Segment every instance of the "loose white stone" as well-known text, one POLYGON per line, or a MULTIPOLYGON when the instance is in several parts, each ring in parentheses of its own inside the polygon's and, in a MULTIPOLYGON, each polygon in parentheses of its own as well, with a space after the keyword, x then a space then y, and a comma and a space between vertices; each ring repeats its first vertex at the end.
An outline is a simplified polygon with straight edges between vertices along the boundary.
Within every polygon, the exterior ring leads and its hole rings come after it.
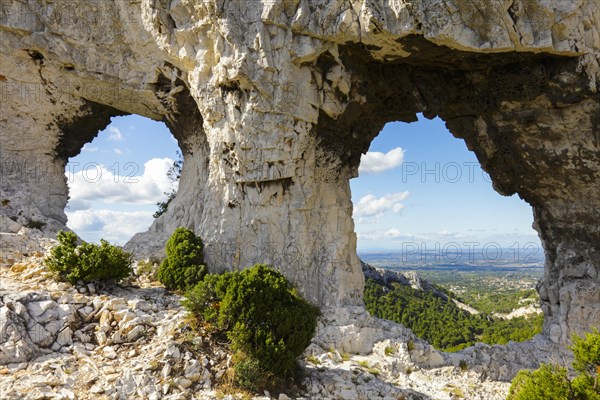
POLYGON ((113 359, 117 358, 117 354, 115 350, 112 346, 107 346, 103 348, 103 354, 106 358, 113 359))
POLYGON ((170 375, 172 368, 170 364, 169 363, 165 363, 161 372, 161 377, 162 375, 163 379, 167 379, 170 375))
POLYGON ((27 306, 28 311, 31 317, 34 318, 40 317, 44 312, 57 306, 56 302, 52 300, 44 300, 46 301, 32 302, 28 303, 27 306))
POLYGON ((171 345, 166 349, 164 353, 164 357, 167 358, 179 359, 181 356, 179 349, 177 346, 171 345))
POLYGON ((113 298, 106 303, 105 307, 110 310, 115 311, 127 308, 127 304, 125 300, 121 298, 113 298))
POLYGON ((95 334, 97 342, 101 345, 105 344, 106 343, 108 338, 107 337, 106 333, 102 330, 99 330, 98 332, 97 330, 95 334))
POLYGON ((133 309, 133 310, 137 310, 145 312, 151 310, 151 305, 147 301, 139 299, 133 299, 135 300, 130 300, 128 303, 129 307, 133 309))
POLYGON ((175 383, 185 389, 189 388, 192 384, 193 383, 191 380, 184 378, 183 378, 180 377, 175 379, 175 383))
POLYGON ((60 332, 57 338, 56 342, 62 346, 67 346, 72 344, 73 343, 72 338, 73 333, 70 327, 67 327, 60 332))
POLYGON ((145 329, 143 325, 138 325, 130 331, 127 335, 127 339, 128 341, 132 341, 136 340, 140 337, 145 333, 145 329))
POLYGON ((104 389, 100 386, 96 385, 94 385, 90 388, 90 392, 96 394, 100 394, 104 393, 104 389))

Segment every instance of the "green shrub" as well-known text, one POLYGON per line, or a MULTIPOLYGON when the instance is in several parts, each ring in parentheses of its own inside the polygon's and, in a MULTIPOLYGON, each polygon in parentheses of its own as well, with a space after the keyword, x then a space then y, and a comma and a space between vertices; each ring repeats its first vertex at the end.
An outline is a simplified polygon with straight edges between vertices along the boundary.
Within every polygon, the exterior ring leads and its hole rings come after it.
POLYGON ((206 323, 205 327, 211 332, 226 331, 228 327, 225 320, 225 313, 223 313, 223 323, 218 323, 221 316, 220 309, 220 304, 226 293, 229 280, 239 276, 235 273, 226 272, 222 274, 209 274, 205 276, 204 280, 200 282, 192 289, 186 292, 186 298, 182 304, 200 321, 206 323))
POLYGON ((207 268, 204 264, 203 245, 201 238, 197 236, 190 230, 181 226, 175 230, 167 243, 166 248, 167 258, 162 262, 158 271, 158 279, 166 288, 184 290, 191 288, 203 279, 207 272, 207 268))
POLYGON ((600 334, 596 328, 593 328, 592 332, 586 333, 584 337, 574 336, 572 340, 573 344, 569 347, 573 352, 574 356, 573 367, 578 372, 592 375, 597 374, 597 370, 600 366, 600 334))
POLYGON ((74 283, 80 280, 86 282, 112 280, 117 281, 128 276, 131 272, 132 258, 130 254, 102 239, 100 245, 83 242, 81 245, 77 246, 77 236, 72 232, 59 232, 57 238, 60 244, 51 250, 50 256, 44 259, 48 269, 56 275, 57 279, 64 280, 74 283))
POLYGON ((384 350, 385 355, 388 356, 389 356, 395 353, 394 348, 390 346, 386 346, 384 350))
POLYGON ((600 400, 600 388, 598 384, 598 373, 600 369, 600 333, 594 328, 591 333, 587 333, 584 337, 573 336, 573 344, 570 348, 574 355, 573 368, 580 374, 571 381, 568 377, 566 368, 554 365, 544 364, 536 371, 520 371, 512 382, 507 400, 544 400, 549 399, 564 400, 600 400))
POLYGON ((267 384, 270 374, 261 368, 259 362, 255 359, 247 357, 241 353, 237 353, 233 359, 234 369, 233 382, 237 387, 251 391, 256 392, 267 384))
MULTIPOLYGON (((258 369, 271 373, 276 377, 289 376, 295 367, 296 359, 310 343, 315 330, 318 313, 318 309, 300 297, 282 274, 265 265, 257 264, 251 268, 238 272, 231 272, 220 275, 210 275, 186 294, 187 300, 183 303, 191 312, 216 331, 222 331, 226 333, 231 342, 232 349, 257 362, 258 369)), ((233 365, 237 373, 239 367, 233 365)))
POLYGON ((598 382, 600 371, 600 332, 594 327, 591 332, 587 333, 582 337, 575 335, 572 340, 573 344, 570 347, 574 355, 573 368, 581 374, 572 381, 574 391, 577 399, 600 400, 600 383, 598 382))
POLYGON ((311 355, 306 358, 307 361, 314 365, 320 365, 321 363, 321 362, 318 358, 313 355, 311 355))
POLYGON ((596 380, 598 378, 587 374, 582 374, 575 378, 572 382, 572 386, 574 394, 574 398, 577 400, 600 400, 600 389, 596 380))
POLYGON ((519 372, 512 382, 507 400, 546 400, 550 399, 557 400, 567 400, 572 399, 570 383, 568 378, 566 369, 558 366, 548 364, 544 364, 538 369, 534 371, 523 370, 519 372))

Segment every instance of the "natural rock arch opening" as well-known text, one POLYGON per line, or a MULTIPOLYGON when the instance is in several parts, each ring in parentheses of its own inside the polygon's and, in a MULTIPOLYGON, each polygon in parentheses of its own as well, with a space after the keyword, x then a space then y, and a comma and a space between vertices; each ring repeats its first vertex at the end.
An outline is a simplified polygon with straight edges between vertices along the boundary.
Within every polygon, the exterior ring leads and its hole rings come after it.
POLYGON ((66 169, 69 192, 69 200, 65 211, 68 218, 67 227, 75 231, 83 240, 97 242, 102 238, 114 244, 122 245, 136 233, 148 230, 154 220, 153 214, 158 211, 157 202, 167 202, 167 194, 174 193, 176 182, 169 178, 168 173, 178 159, 180 150, 176 141, 164 123, 133 115, 113 117, 110 124, 91 141, 85 144, 78 155, 69 159, 66 169))
MULTIPOLYGON (((154 81, 147 82, 143 88, 119 85, 99 79, 82 78, 76 75, 69 76, 65 82, 53 75, 57 70, 64 71, 66 66, 54 64, 38 52, 18 51, 14 55, 16 66, 39 68, 53 78, 36 77, 23 80, 14 76, 1 76, 4 82, 8 81, 2 93, 7 105, 3 111, 16 113, 15 118, 5 120, 2 139, 2 198, 6 200, 2 211, 2 231, 16 233, 20 226, 27 226, 30 221, 42 226, 45 233, 50 236, 65 228, 67 221, 65 211, 68 201, 68 189, 65 169, 70 158, 74 157, 103 130, 109 126, 112 118, 135 115, 164 123, 175 139, 184 159, 191 159, 182 172, 184 185, 179 186, 184 197, 202 195, 202 179, 206 177, 208 151, 200 113, 179 70, 167 62, 156 68, 154 81), (24 113, 20 111, 30 107, 36 108, 36 112, 24 113), (12 224, 10 220, 18 223, 11 228, 12 224)), ((152 225, 161 231, 171 231, 181 224, 195 229, 195 207, 184 206, 185 202, 173 201, 170 207, 171 213, 156 220, 152 225)), ((131 251, 152 254, 153 249, 130 246, 131 251)), ((157 238, 162 252, 166 239, 157 238)), ((66 71, 74 71, 70 66, 66 71)))
MULTIPOLYGON (((361 159, 358 176, 351 179, 352 196, 359 254, 366 251, 399 251, 405 248, 407 252, 428 252, 440 258, 449 243, 453 243, 457 249, 447 248, 448 253, 456 251, 471 255, 477 252, 479 258, 494 260, 494 251, 490 251, 489 257, 482 253, 483 246, 492 250, 502 248, 516 264, 521 257, 517 245, 528 254, 543 254, 537 232, 532 228, 533 216, 531 206, 514 194, 510 196, 500 196, 493 188, 489 175, 482 170, 475 154, 467 149, 464 140, 451 136, 441 118, 427 119, 421 114, 417 114, 419 121, 413 123, 391 122, 371 141, 369 150, 361 159), (536 249, 522 249, 527 243, 534 244, 536 249)), ((457 262, 466 262, 470 259, 461 258, 457 262)))
POLYGON ((594 130, 596 117, 581 111, 581 107, 599 109, 596 103, 598 95, 587 90, 587 78, 579 73, 577 59, 529 53, 477 54, 467 53, 432 44, 418 37, 403 38, 402 45, 413 55, 395 60, 381 60, 378 55, 379 48, 362 45, 340 46, 338 62, 326 54, 318 61, 325 77, 341 65, 343 73, 334 75, 337 79, 324 79, 338 100, 345 103, 344 111, 332 117, 321 111, 317 133, 320 140, 320 148, 334 160, 335 173, 348 179, 356 175, 361 154, 366 152, 371 141, 386 123, 393 120, 413 122, 420 111, 428 118, 439 116, 453 135, 464 139, 469 149, 474 151, 484 170, 491 176, 494 189, 504 195, 518 194, 533 207, 536 229, 540 235, 546 255, 545 277, 539 289, 545 316, 544 334, 555 342, 565 342, 571 332, 584 332, 592 321, 599 322, 600 314, 598 298, 598 267, 593 260, 597 253, 598 229, 575 222, 586 218, 579 191, 596 191, 586 184, 594 173, 576 162, 576 154, 584 149, 585 135, 576 138, 578 151, 572 152, 564 134, 566 126, 582 128, 581 132, 594 130), (558 90, 555 82, 569 82, 558 90), (340 89, 340 83, 350 91, 340 89))
POLYGON ((388 123, 370 144, 369 152, 361 157, 359 176, 351 180, 358 253, 369 282, 365 287, 365 304, 368 311, 374 316, 403 323, 419 337, 426 340, 440 350, 454 351, 476 343, 506 343, 509 339, 520 342, 530 339, 540 331, 543 320, 535 288, 543 272, 543 252, 536 231, 532 229, 533 216, 531 207, 517 196, 501 196, 493 190, 489 177, 480 167, 475 155, 466 148, 463 140, 452 136, 439 118, 428 120, 418 114, 419 121, 411 123, 388 123), (384 268, 385 274, 370 267, 384 268), (513 304, 509 299, 524 300, 513 304))
MULTIPOLYGON (((152 112, 131 114, 131 110, 138 111, 144 106, 144 99, 138 100, 135 93, 129 93, 122 97, 117 96, 115 107, 93 103, 90 112, 81 117, 64 123, 60 128, 61 133, 56 150, 56 159, 59 164, 66 164, 69 159, 80 153, 86 144, 90 144, 99 133, 110 126, 112 118, 133 115, 140 115, 155 121, 163 122, 176 141, 184 162, 176 197, 170 203, 167 211, 153 221, 151 227, 135 234, 138 239, 134 244, 128 243, 125 248, 138 256, 155 256, 162 258, 164 251, 164 245, 170 233, 179 226, 185 226, 196 230, 199 224, 198 215, 202 215, 202 202, 190 202, 190 198, 201 196, 203 191, 202 184, 206 179, 208 159, 208 152, 206 138, 202 128, 202 118, 186 84, 181 80, 172 66, 167 65, 164 72, 159 73, 156 83, 151 85, 158 104, 153 105, 157 108, 156 113, 152 112), (166 78, 165 73, 170 74, 171 78, 166 78)), ((109 98, 107 102, 112 103, 116 98, 109 98)))

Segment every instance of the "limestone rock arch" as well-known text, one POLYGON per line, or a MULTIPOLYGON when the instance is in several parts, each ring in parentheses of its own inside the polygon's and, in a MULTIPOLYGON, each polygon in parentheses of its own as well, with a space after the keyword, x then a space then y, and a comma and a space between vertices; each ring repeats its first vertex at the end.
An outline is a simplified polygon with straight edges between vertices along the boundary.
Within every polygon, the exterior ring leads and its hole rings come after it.
POLYGON ((3 0, 0 11, 0 85, 0 160, 2 164, 1 197, 10 203, 0 208, 2 231, 13 229, 9 217, 23 224, 26 218, 44 218, 49 232, 64 226, 68 192, 63 172, 66 158, 73 155, 116 115, 134 113, 167 122, 184 152, 185 164, 178 195, 172 206, 146 233, 137 235, 127 246, 142 255, 158 252, 171 230, 182 224, 196 230, 207 242, 207 260, 215 270, 243 268, 256 261, 277 265, 310 299, 325 307, 361 305, 363 279, 356 248, 348 179, 356 175, 360 156, 388 120, 414 121, 416 113, 443 118, 451 132, 467 142, 501 194, 517 193, 534 208, 535 223, 547 255, 545 277, 539 288, 546 317, 544 333, 555 342, 567 342, 570 332, 579 332, 600 323, 600 288, 598 277, 600 254, 600 168, 599 99, 595 81, 600 75, 600 8, 596 0, 564 1, 403 0, 157 1, 83 1, 3 0))

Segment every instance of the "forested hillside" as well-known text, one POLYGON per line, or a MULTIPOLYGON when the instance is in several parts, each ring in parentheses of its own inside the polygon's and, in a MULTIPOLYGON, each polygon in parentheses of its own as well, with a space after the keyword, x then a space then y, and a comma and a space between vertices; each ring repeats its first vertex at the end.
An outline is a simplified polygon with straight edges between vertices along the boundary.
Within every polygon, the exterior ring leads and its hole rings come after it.
MULTIPOLYGON (((456 351, 479 342, 491 344, 505 344, 511 341, 522 341, 532 338, 535 334, 540 333, 543 321, 543 315, 515 318, 508 320, 493 317, 487 313, 472 314, 457 307, 451 299, 442 297, 431 291, 424 291, 394 282, 386 284, 367 278, 364 294, 364 299, 368 312, 377 317, 387 319, 400 323, 410 328, 418 336, 428 341, 437 349, 448 351, 456 351)), ((439 290, 452 297, 452 293, 439 287, 439 290)))

